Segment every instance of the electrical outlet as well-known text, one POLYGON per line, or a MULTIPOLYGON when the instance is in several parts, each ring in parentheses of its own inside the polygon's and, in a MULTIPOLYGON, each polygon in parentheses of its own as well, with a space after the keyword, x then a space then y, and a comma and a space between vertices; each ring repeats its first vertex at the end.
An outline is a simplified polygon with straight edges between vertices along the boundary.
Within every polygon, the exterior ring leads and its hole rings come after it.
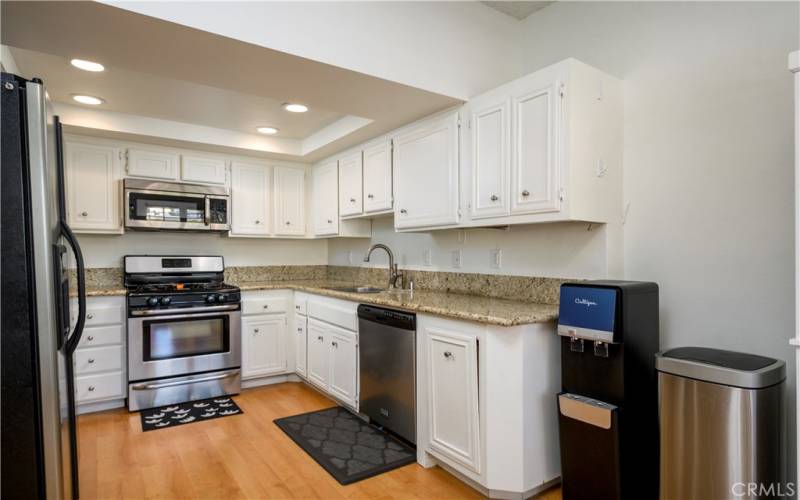
POLYGON ((490 267, 496 269, 500 269, 502 266, 502 249, 494 249, 490 251, 490 267))
POLYGON ((461 250, 454 250, 452 253, 452 267, 455 268, 461 268, 462 266, 462 254, 461 250))
POLYGON ((423 265, 427 266, 431 266, 432 264, 432 252, 430 248, 427 248, 423 253, 423 265))

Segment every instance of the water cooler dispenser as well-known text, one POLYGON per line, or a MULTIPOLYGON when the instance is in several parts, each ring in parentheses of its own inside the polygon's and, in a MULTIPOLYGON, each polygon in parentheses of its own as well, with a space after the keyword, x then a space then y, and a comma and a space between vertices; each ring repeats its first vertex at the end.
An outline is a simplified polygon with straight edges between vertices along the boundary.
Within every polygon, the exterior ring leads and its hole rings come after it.
POLYGON ((654 357, 659 348, 658 287, 656 283, 620 281, 589 281, 577 283, 564 283, 561 288, 558 333, 561 337, 562 392, 558 395, 559 427, 562 473, 562 494, 564 500, 654 499, 658 497, 659 445, 657 382, 654 357))

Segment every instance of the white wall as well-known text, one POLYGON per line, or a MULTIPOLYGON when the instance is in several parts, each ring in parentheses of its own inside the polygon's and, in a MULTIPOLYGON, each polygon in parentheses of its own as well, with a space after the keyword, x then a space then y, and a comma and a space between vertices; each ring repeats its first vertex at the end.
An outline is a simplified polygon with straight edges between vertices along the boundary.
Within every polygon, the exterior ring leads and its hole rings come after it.
POLYGON ((224 255, 226 266, 308 265, 323 265, 327 263, 327 244, 325 240, 294 240, 247 238, 229 238, 215 234, 160 232, 129 232, 119 236, 79 234, 78 237, 87 267, 122 267, 122 256, 129 254, 194 254, 224 255))
POLYGON ((624 192, 630 208, 624 232, 625 275, 628 279, 657 281, 660 285, 662 348, 684 345, 702 345, 761 354, 785 360, 790 369, 789 384, 793 386, 794 360, 787 341, 793 334, 793 131, 792 78, 786 67, 787 54, 800 46, 798 3, 680 2, 557 2, 523 22, 527 69, 531 71, 570 55, 622 78, 625 83, 625 111, 624 192))
POLYGON ((453 97, 464 99, 518 75, 522 56, 516 35, 519 29, 517 21, 476 2, 238 2, 234 8, 224 2, 151 2, 106 0, 110 5, 288 53, 453 97))
POLYGON ((606 276, 605 226, 595 224, 589 232, 587 223, 562 223, 531 226, 513 226, 507 230, 491 229, 448 230, 425 233, 395 233, 393 227, 393 219, 389 217, 373 220, 373 236, 370 240, 360 239, 349 240, 333 238, 328 245, 328 260, 331 265, 357 265, 386 268, 388 260, 384 251, 376 251, 368 264, 362 262, 366 251, 372 243, 383 243, 389 245, 402 268, 422 270, 551 277, 601 278, 606 276), (497 249, 502 250, 501 269, 492 267, 490 252, 497 249), (461 250, 461 268, 453 267, 453 252, 461 250), (431 265, 425 264, 424 255, 429 249, 431 254, 431 265))

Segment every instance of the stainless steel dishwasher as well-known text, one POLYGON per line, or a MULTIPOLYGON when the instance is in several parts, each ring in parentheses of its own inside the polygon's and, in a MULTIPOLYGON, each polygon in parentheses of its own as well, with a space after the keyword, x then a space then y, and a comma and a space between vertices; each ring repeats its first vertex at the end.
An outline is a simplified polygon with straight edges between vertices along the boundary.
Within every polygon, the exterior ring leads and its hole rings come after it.
POLYGON ((416 318, 414 314, 361 304, 358 308, 359 325, 360 411, 370 418, 371 422, 398 435, 407 441, 416 444, 416 318))

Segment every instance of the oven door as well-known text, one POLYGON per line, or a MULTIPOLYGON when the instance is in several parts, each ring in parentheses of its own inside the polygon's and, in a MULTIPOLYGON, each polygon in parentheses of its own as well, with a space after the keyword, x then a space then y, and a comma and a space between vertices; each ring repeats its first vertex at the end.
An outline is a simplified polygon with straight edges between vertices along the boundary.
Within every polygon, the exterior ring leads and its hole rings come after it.
MULTIPOLYGON (((212 201, 206 194, 161 191, 160 190, 125 190, 126 213, 125 218, 125 226, 130 228, 151 229, 208 230, 228 230, 227 215, 227 197, 221 197, 226 205, 225 214, 225 222, 221 223, 216 221, 220 218, 217 214, 214 221, 208 220, 212 207, 212 201)), ((216 201, 213 205, 217 205, 221 202, 216 201)))
POLYGON ((241 330, 239 310, 221 310, 210 312, 179 313, 166 315, 147 315, 130 317, 128 321, 128 364, 130 381, 139 381, 178 376, 241 367, 241 330))

